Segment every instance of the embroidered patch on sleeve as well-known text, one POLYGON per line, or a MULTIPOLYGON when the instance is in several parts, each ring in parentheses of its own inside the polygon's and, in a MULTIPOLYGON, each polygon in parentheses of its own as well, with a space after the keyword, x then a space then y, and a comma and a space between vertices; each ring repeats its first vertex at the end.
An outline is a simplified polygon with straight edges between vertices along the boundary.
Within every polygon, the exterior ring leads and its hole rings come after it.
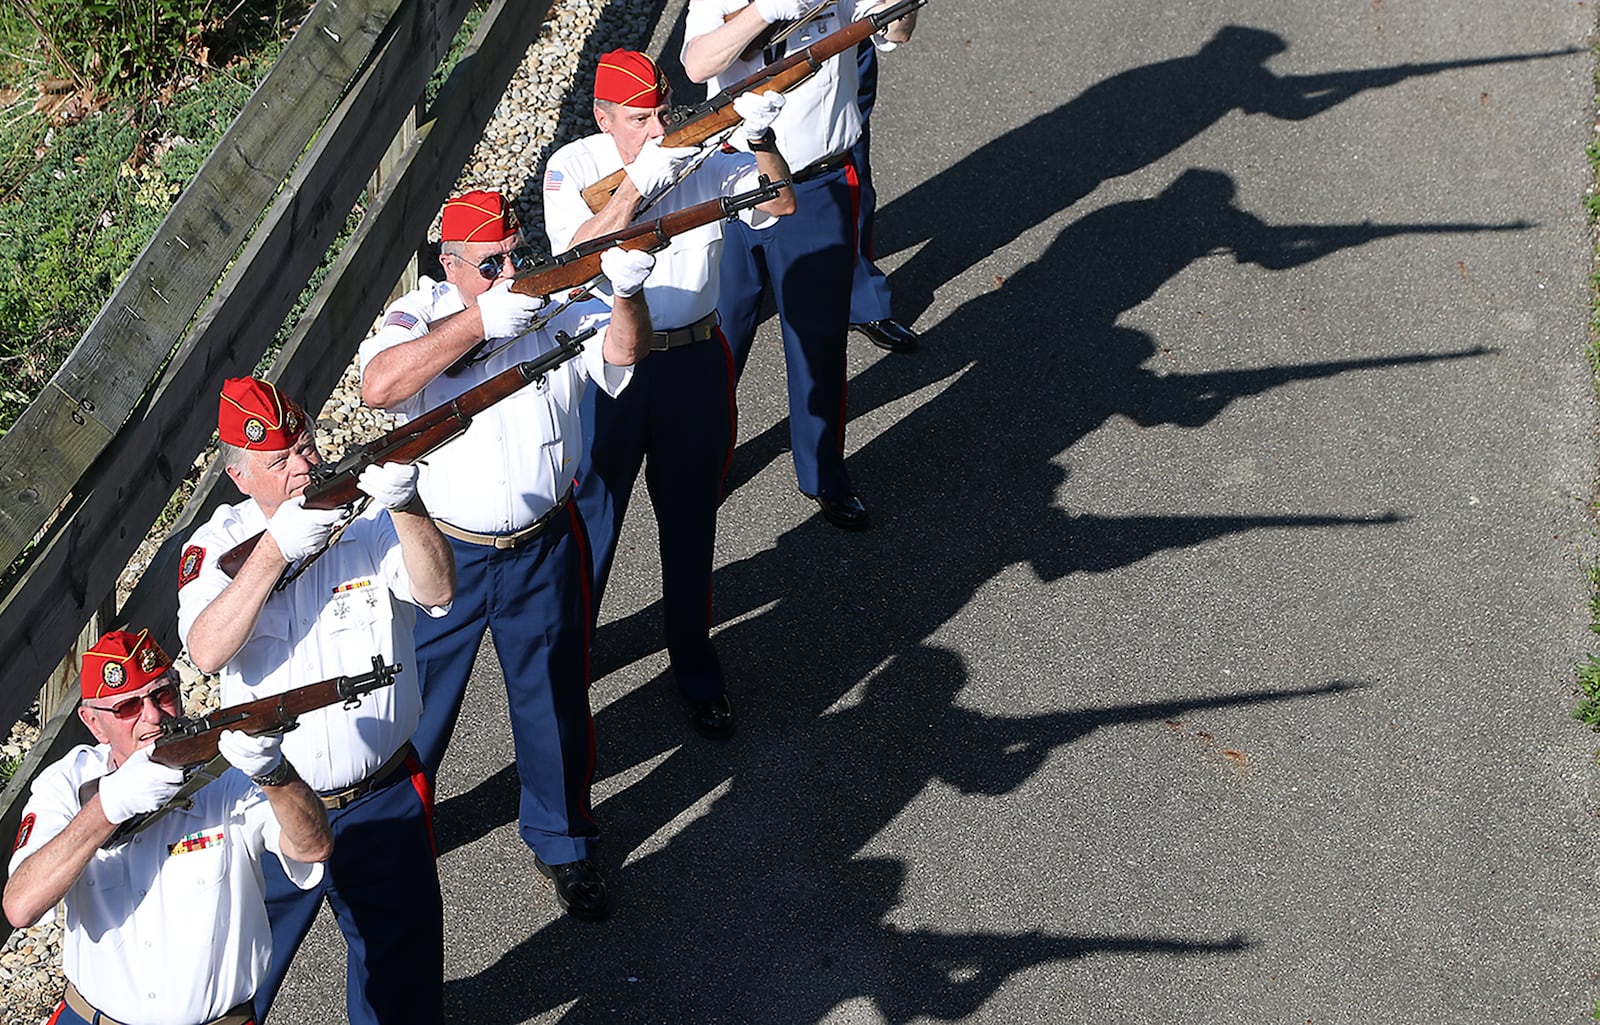
POLYGON ((206 555, 204 547, 191 545, 185 548, 180 561, 178 587, 181 588, 198 577, 206 555))
POLYGON ((36 822, 36 817, 34 813, 27 813, 20 822, 13 852, 21 849, 26 846, 29 841, 36 822))
POLYGON ((559 191, 564 180, 564 176, 559 170, 549 169, 546 174, 544 182, 544 191, 548 192, 559 191))
POLYGON ((206 849, 213 846, 219 846, 223 843, 224 835, 221 829, 213 831, 201 830, 190 834, 169 846, 169 855, 173 856, 206 849))
POLYGON ((402 310, 394 310, 387 315, 383 323, 383 327, 397 326, 407 330, 414 329, 419 322, 417 317, 402 310))

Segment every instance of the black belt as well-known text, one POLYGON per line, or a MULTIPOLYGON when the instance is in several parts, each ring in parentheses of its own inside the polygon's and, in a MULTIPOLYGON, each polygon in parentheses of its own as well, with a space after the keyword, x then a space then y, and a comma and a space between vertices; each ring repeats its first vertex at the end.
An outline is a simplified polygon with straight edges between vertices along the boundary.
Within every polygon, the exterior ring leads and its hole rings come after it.
POLYGON ((841 168, 850 162, 851 156, 849 151, 844 151, 815 162, 792 176, 792 181, 796 184, 811 180, 841 168))
POLYGON ((435 520, 435 525, 445 536, 468 543, 503 550, 512 550, 537 537, 564 508, 571 499, 572 489, 571 485, 549 510, 528 526, 505 534, 486 534, 465 530, 441 520, 435 520))
POLYGON ((319 793, 320 800, 328 810, 340 810, 369 794, 386 787, 409 773, 405 772, 408 757, 416 752, 409 740, 373 772, 363 779, 348 787, 319 793))
POLYGON ((720 321, 717 311, 713 311, 686 327, 660 332, 653 332, 651 348, 654 352, 708 340, 712 337, 720 321))

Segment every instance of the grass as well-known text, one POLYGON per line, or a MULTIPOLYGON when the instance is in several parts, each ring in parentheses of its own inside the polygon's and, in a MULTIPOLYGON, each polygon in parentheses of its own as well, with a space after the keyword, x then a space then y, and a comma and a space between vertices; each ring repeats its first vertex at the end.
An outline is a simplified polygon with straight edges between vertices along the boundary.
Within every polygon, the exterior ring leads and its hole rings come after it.
POLYGON ((40 48, 27 25, 0 18, 0 75, 0 96, 10 97, 10 105, 0 110, 0 269, 0 417, 0 432, 5 431, 56 371, 249 96, 282 47, 281 32, 253 52, 170 90, 156 101, 110 100, 72 122, 61 122, 32 109, 46 72, 43 61, 25 59, 40 48))
MULTIPOLYGON (((1574 717, 1600 733, 1600 655, 1591 654, 1576 668, 1576 690, 1578 702, 1572 713, 1574 717)), ((1587 356, 1595 377, 1596 395, 1600 398, 1600 249, 1596 250, 1595 268, 1590 275, 1591 297, 1591 318, 1587 356)), ((1590 163, 1592 182, 1585 200, 1592 236, 1600 231, 1600 137, 1596 137, 1585 148, 1590 163)), ((1600 635, 1600 567, 1590 567, 1589 572, 1590 598, 1589 609, 1590 629, 1600 635)), ((1600 105, 1600 65, 1595 71, 1596 101, 1600 105)), ((1591 499, 1591 512, 1600 512, 1600 500, 1591 499)), ((1600 1018, 1600 1002, 1597 1002, 1596 1018, 1600 1018)))

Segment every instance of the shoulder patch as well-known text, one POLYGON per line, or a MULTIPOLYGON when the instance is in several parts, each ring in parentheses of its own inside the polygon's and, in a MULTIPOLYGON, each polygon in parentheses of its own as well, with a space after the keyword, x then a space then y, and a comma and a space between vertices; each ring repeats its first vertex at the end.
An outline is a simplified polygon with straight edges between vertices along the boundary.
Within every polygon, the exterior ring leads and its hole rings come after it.
POLYGON ((22 818, 15 841, 13 852, 22 849, 29 841, 36 822, 36 815, 30 812, 22 818))
POLYGON ((565 178, 560 170, 548 169, 544 181, 544 191, 548 192, 559 191, 565 178))
POLYGON ((383 327, 396 326, 409 330, 415 328, 419 321, 417 317, 403 310, 393 310, 384 318, 383 327))
POLYGON ((194 545, 189 545, 185 549, 180 560, 178 584, 179 589, 198 577, 203 564, 206 552, 202 546, 194 545))

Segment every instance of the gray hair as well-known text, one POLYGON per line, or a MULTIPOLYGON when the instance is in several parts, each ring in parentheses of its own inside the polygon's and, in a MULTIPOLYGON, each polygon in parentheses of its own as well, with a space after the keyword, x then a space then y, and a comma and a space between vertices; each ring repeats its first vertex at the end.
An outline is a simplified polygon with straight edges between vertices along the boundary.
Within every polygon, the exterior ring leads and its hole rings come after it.
POLYGON ((241 472, 246 469, 249 450, 219 440, 220 455, 225 467, 231 467, 241 472))

